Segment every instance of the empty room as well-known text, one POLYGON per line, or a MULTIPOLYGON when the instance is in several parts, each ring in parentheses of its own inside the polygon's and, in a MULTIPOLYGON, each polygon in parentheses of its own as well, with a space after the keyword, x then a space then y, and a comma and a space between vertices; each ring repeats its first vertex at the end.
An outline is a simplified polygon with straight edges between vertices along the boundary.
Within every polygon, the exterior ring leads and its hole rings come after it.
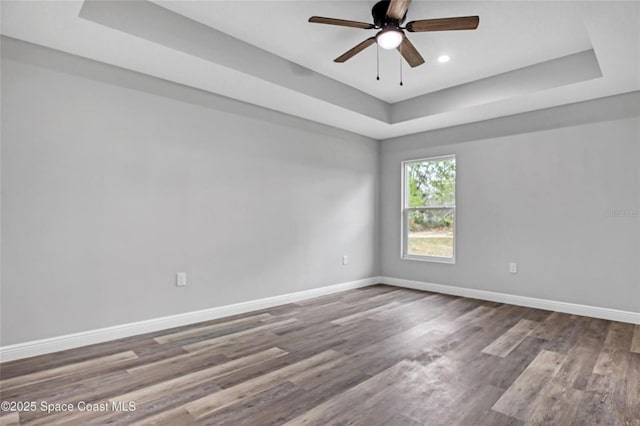
POLYGON ((0 0, 1 197, 0 212, 0 425, 395 425, 489 426, 512 425, 640 426, 640 1, 227 0, 0 0))

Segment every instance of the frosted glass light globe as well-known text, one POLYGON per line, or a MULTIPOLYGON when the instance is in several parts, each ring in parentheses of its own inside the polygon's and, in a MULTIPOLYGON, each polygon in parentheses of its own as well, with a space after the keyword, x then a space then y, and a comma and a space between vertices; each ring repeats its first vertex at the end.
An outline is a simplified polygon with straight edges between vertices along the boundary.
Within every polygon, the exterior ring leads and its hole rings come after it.
POLYGON ((387 50, 396 49, 402 42, 404 35, 401 31, 397 30, 382 30, 376 37, 377 42, 380 47, 387 50))

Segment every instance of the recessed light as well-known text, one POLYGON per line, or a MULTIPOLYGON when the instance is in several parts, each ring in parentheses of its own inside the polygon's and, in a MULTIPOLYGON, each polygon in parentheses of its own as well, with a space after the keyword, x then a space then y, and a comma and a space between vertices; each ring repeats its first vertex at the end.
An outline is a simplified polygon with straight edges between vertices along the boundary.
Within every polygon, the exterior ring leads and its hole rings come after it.
POLYGON ((451 58, 447 55, 442 55, 438 57, 438 62, 443 63, 445 63, 449 61, 450 59, 451 58))

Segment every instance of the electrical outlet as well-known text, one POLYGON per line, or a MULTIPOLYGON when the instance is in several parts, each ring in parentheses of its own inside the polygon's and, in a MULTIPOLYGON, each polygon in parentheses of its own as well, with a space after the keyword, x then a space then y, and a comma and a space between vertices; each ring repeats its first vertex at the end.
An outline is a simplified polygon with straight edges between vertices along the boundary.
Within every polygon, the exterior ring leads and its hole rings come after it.
POLYGON ((346 254, 344 257, 343 255, 342 264, 344 265, 348 265, 349 263, 349 258, 346 254))
POLYGON ((513 262, 510 262, 509 265, 509 272, 513 274, 516 274, 518 272, 517 269, 517 263, 513 262))
POLYGON ((187 284, 187 273, 185 272, 178 272, 176 276, 176 285, 179 286, 186 286, 187 284))

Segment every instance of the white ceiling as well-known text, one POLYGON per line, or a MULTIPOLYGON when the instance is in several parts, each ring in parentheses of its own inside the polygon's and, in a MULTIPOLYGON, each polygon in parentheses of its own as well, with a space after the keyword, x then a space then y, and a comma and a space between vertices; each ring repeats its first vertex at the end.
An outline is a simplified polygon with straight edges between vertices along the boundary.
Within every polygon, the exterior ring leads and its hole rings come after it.
POLYGON ((404 66, 404 87, 398 86, 399 60, 397 52, 381 51, 381 81, 376 81, 376 47, 371 47, 345 64, 333 64, 332 59, 375 32, 307 23, 308 16, 317 15, 370 22, 371 1, 176 1, 154 0, 166 13, 166 21, 135 20, 123 0, 107 11, 113 16, 103 21, 80 17, 83 1, 2 1, 2 34, 234 98, 379 139, 386 138, 617 94, 640 90, 640 1, 577 1, 542 2, 538 1, 450 1, 446 2, 412 1, 407 20, 479 14, 481 26, 475 31, 408 34, 428 63, 414 69, 404 66), (568 71, 584 62, 569 62, 570 55, 594 49, 598 76, 575 70, 576 79, 556 78, 548 73, 568 71), (544 61, 550 61, 545 75, 540 74, 538 79, 556 83, 535 85, 531 80, 544 61), (406 109, 440 102, 440 108, 416 108, 420 113, 396 119, 406 109), (500 96, 491 95, 490 89, 508 81, 511 86, 500 96), (211 35, 199 30, 183 16, 210 27, 211 35), (267 52, 234 44, 234 37, 267 52), (440 65, 435 59, 445 52, 452 60, 440 65), (226 47, 237 53, 236 57, 221 54, 226 47), (233 37, 219 37, 211 28, 233 37), (252 64, 252 57, 263 58, 252 64), (467 101, 475 96, 474 104, 467 101))
POLYGON ((476 15, 481 16, 478 30, 407 34, 427 62, 413 69, 403 64, 404 87, 399 86, 399 52, 380 50, 382 81, 376 81, 376 46, 372 47, 343 64, 334 63, 333 59, 363 40, 374 35, 376 31, 307 23, 309 16, 315 15, 372 22, 371 9, 376 1, 226 1, 205 2, 153 0, 162 6, 294 62, 349 85, 390 103, 479 79, 591 48, 591 43, 582 18, 581 5, 575 2, 483 2, 458 1, 439 2, 413 1, 408 11, 407 20, 476 15), (437 63, 437 57, 445 53, 453 59, 447 64, 437 63))

